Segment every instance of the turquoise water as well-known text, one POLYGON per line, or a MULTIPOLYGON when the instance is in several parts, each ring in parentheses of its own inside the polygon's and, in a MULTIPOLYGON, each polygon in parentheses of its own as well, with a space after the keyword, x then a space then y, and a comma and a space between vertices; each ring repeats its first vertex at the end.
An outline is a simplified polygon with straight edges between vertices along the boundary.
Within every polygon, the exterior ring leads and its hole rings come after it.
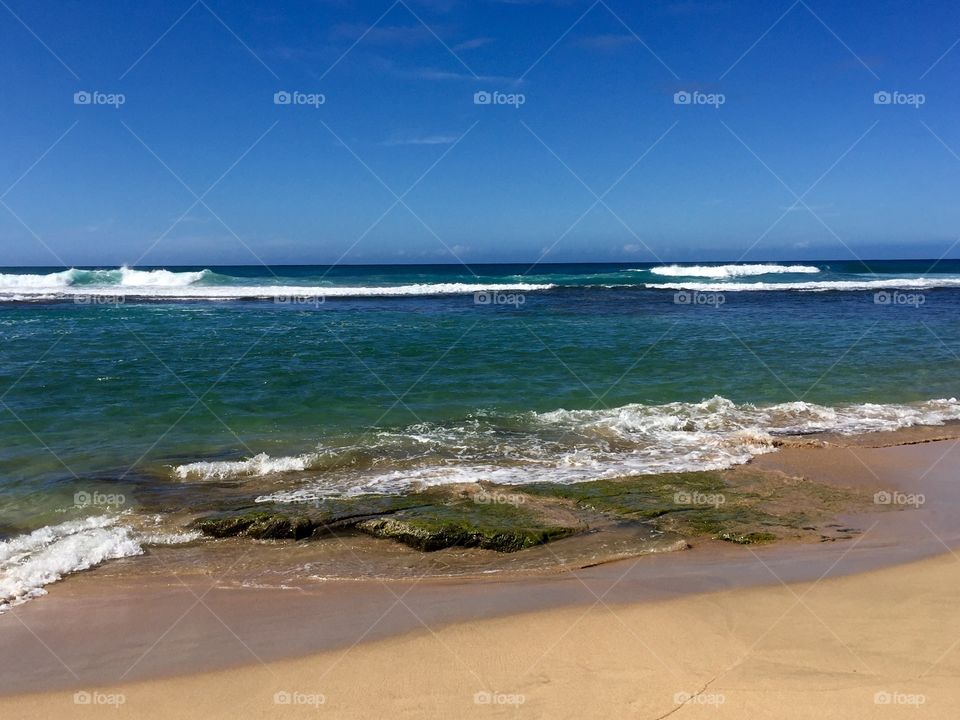
POLYGON ((776 434, 881 429, 960 416, 955 403, 921 404, 958 395, 960 338, 960 261, 887 263, 780 263, 781 268, 711 266, 651 271, 650 265, 434 266, 5 270, 0 273, 0 488, 5 498, 0 530, 8 534, 50 523, 51 513, 93 482, 125 488, 128 506, 160 487, 176 487, 178 503, 205 482, 291 474, 290 491, 309 495, 402 490, 417 482, 575 480, 618 474, 729 465, 766 450, 776 434))

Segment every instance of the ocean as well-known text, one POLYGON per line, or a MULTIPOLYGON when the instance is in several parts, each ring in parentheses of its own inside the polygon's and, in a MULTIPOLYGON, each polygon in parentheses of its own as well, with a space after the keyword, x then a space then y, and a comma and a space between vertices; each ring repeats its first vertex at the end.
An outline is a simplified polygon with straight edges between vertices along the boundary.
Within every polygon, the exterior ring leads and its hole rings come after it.
POLYGON ((942 423, 960 418, 960 260, 922 261, 816 261, 765 263, 326 266, 0 269, 0 607, 42 593, 43 586, 69 572, 142 551, 144 544, 193 540, 195 535, 162 528, 157 511, 204 503, 210 484, 264 485, 262 500, 306 500, 371 493, 398 493, 425 486, 486 480, 503 484, 568 483, 619 476, 729 467, 774 450, 777 437, 828 432, 852 434, 942 423))

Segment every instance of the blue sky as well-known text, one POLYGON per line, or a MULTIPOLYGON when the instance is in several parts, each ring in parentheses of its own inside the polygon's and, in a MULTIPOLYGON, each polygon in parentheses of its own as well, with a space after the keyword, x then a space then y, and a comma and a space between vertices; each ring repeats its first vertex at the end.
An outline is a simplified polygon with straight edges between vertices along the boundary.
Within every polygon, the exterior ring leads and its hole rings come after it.
POLYGON ((2 265, 295 263, 302 262, 612 261, 940 256, 960 237, 960 87, 960 5, 946 2, 669 2, 492 0, 235 2, 61 2, 6 0, 0 10, 0 244, 2 265), (475 104, 477 91, 522 97, 523 104, 475 104), (299 92, 302 104, 274 104, 274 94, 299 92), (899 93, 889 104, 875 103, 877 92, 899 93), (74 102, 81 92, 98 93, 88 105, 74 102), (676 92, 691 93, 692 103, 676 104, 676 92))

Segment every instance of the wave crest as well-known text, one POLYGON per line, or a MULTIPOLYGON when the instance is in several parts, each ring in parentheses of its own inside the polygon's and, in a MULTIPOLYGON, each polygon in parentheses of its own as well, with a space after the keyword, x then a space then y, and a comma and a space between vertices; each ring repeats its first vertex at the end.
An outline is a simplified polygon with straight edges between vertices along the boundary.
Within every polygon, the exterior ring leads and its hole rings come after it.
POLYGON ((757 264, 727 264, 725 265, 693 266, 671 265, 654 267, 648 271, 653 274, 670 277, 701 277, 722 279, 736 277, 775 274, 812 274, 822 272, 817 266, 797 265, 757 264))
POLYGON ((941 288, 960 288, 960 277, 946 277, 942 278, 905 278, 874 280, 843 280, 796 282, 751 282, 729 283, 687 282, 653 283, 644 285, 647 289, 666 290, 679 290, 722 293, 727 292, 786 291, 813 292, 841 291, 922 290, 941 288))
POLYGON ((267 453, 261 453, 247 460, 237 461, 224 461, 198 462, 177 466, 174 474, 183 481, 193 478, 205 480, 223 479, 250 476, 261 476, 279 473, 305 471, 317 456, 313 453, 300 456, 282 456, 278 458, 271 458, 267 453))
POLYGON ((65 288, 90 286, 101 287, 184 287, 198 283, 216 274, 209 270, 177 272, 163 269, 139 270, 124 266, 117 269, 102 269, 92 270, 72 268, 62 271, 45 274, 0 273, 0 292, 12 290, 30 290, 53 291, 65 288))
POLYGON ((184 287, 201 282, 215 274, 210 270, 206 269, 193 272, 175 272, 163 269, 144 271, 122 267, 120 271, 120 286, 149 287, 184 287))

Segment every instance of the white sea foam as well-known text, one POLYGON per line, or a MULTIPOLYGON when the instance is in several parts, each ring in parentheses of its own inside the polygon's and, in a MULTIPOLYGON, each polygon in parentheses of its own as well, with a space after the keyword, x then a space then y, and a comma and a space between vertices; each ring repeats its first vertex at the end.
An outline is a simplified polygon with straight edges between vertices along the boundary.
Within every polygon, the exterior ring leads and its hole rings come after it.
POLYGON ((75 268, 64 271, 42 275, 38 274, 0 274, 0 292, 9 292, 15 290, 37 290, 45 292, 54 291, 72 285, 78 272, 75 268))
POLYGON ((137 555, 143 553, 143 545, 177 544, 196 540, 200 534, 191 532, 167 533, 156 531, 143 533, 123 524, 118 516, 94 516, 49 526, 0 542, 0 612, 46 593, 45 587, 71 573, 88 569, 108 560, 137 555))
POLYGON ((120 269, 121 280, 120 285, 127 287, 171 287, 176 288, 189 286, 202 280, 212 274, 210 270, 205 270, 193 272, 174 272, 166 270, 156 270, 142 271, 124 267, 120 269))
POLYGON ((45 274, 0 273, 0 292, 21 291, 54 292, 67 288, 78 289, 85 286, 89 289, 119 286, 136 287, 183 287, 199 282, 213 274, 210 270, 176 272, 162 269, 152 270, 136 270, 124 266, 114 270, 88 270, 73 268, 63 271, 45 274))
POLYGON ((137 538, 141 544, 151 546, 158 545, 160 546, 184 544, 196 541, 202 538, 203 534, 198 531, 192 531, 170 532, 157 531, 155 532, 144 532, 138 533, 137 538))
POLYGON ((259 499, 293 501, 352 494, 402 492, 416 485, 424 486, 485 480, 506 484, 545 482, 569 483, 628 475, 719 469, 747 462, 756 455, 775 450, 776 436, 822 432, 850 434, 892 430, 918 425, 937 425, 960 418, 960 402, 952 398, 913 404, 861 404, 834 408, 801 401, 762 407, 734 403, 720 396, 697 403, 633 404, 606 410, 559 410, 511 418, 505 425, 476 419, 456 425, 439 426, 424 423, 394 431, 383 431, 365 440, 366 453, 380 457, 378 462, 339 465, 331 461, 338 453, 356 453, 356 446, 325 447, 304 455, 271 457, 263 454, 246 461, 197 463, 175 469, 178 476, 194 480, 254 477, 286 472, 314 471, 317 480, 298 490, 274 494, 259 499))
POLYGON ((240 461, 224 461, 196 462, 175 467, 175 475, 182 480, 192 479, 209 480, 265 475, 306 470, 318 455, 314 453, 297 456, 284 456, 273 458, 263 452, 249 459, 240 461))
POLYGON ((671 277, 693 277, 722 278, 774 274, 810 274, 822 272, 819 267, 804 265, 750 264, 725 264, 727 265, 693 266, 672 265, 655 267, 648 270, 653 274, 671 277))
POLYGON ((45 593, 44 586, 57 581, 66 574, 90 568, 106 560, 140 554, 142 549, 129 528, 118 526, 115 518, 103 516, 71 521, 45 527, 0 543, 0 611, 45 593))
POLYGON ((752 282, 730 283, 680 282, 646 284, 645 287, 653 289, 711 292, 785 291, 823 292, 830 291, 922 290, 940 288, 960 288, 960 276, 941 276, 939 277, 908 277, 867 280, 843 280, 796 282, 752 282))

